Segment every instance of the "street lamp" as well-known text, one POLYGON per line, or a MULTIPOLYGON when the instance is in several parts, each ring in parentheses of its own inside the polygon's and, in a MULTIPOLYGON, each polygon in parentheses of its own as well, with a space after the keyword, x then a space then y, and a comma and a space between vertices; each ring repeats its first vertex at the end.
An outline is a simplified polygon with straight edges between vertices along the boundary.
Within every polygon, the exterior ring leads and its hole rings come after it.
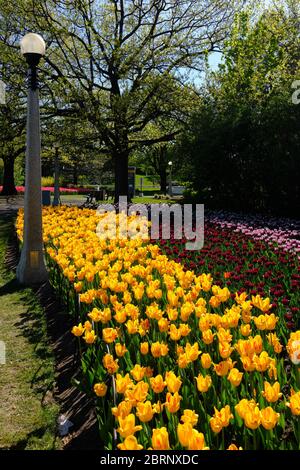
POLYGON ((41 174, 40 139, 39 94, 38 91, 37 68, 40 59, 45 53, 45 43, 40 35, 33 33, 29 33, 24 36, 21 41, 21 52, 24 56, 28 65, 28 86, 27 119, 26 154, 25 199, 24 202, 24 220, 23 243, 21 255, 16 274, 18 281, 22 284, 28 285, 41 283, 47 280, 48 276, 44 260, 43 251, 42 222, 41 174))
POLYGON ((54 147, 55 151, 54 170, 54 196, 52 206, 56 206, 60 205, 60 200, 59 181, 59 144, 55 142, 54 147))
POLYGON ((170 161, 168 162, 169 168, 169 195, 172 196, 172 163, 173 165, 172 161, 170 161))

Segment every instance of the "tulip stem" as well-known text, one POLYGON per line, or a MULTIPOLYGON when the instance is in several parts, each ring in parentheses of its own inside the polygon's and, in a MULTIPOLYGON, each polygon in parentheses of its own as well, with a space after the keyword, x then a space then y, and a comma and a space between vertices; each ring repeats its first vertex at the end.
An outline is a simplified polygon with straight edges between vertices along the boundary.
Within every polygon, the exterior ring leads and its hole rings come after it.
POLYGON ((257 444, 256 433, 254 429, 253 432, 253 440, 254 450, 257 450, 257 444))

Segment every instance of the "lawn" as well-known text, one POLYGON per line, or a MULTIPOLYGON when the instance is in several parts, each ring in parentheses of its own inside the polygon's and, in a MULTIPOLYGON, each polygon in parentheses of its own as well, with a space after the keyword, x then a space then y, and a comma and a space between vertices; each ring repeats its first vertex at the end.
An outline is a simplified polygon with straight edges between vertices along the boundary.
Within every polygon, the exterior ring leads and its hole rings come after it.
MULTIPOLYGON (((143 197, 137 197, 133 198, 133 203, 149 204, 164 203, 172 203, 177 201, 170 199, 167 200, 165 199, 155 199, 152 197, 147 196, 143 197)), ((69 194, 71 195, 63 195, 61 196, 61 200, 62 204, 71 204, 69 203, 75 204, 75 203, 79 205, 84 203, 86 200, 86 196, 82 195, 73 195, 69 194)), ((112 198, 107 201, 99 201, 99 204, 109 203, 113 203, 113 202, 112 198)))
POLYGON ((160 187, 158 183, 153 183, 153 181, 149 177, 142 175, 136 174, 135 179, 135 183, 136 189, 140 190, 141 188, 141 178, 143 179, 142 184, 143 191, 145 188, 153 190, 159 191, 160 189, 160 187))
POLYGON ((46 323, 44 313, 31 289, 23 289, 17 286, 13 271, 8 271, 4 264, 4 260, 9 237, 13 230, 13 219, 1 216, 0 221, 0 339, 5 342, 6 350, 6 364, 0 366, 0 449, 6 449, 27 450, 32 449, 41 450, 56 449, 60 448, 60 442, 55 433, 58 407, 53 398, 54 372, 54 360, 47 342, 46 323))

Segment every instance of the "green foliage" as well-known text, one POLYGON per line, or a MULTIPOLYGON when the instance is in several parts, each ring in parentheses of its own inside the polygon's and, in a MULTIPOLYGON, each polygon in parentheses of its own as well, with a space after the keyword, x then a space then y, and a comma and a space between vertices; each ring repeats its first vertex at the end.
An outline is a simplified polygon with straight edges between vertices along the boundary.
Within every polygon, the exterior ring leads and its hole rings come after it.
POLYGON ((299 187, 300 173, 299 160, 300 144, 299 135, 300 107, 292 103, 292 82, 300 77, 299 46, 299 23, 289 11, 282 9, 270 9, 254 22, 247 11, 237 15, 235 24, 226 46, 223 63, 218 72, 210 74, 205 100, 199 112, 195 114, 187 129, 179 147, 179 152, 185 156, 183 174, 191 177, 193 189, 197 191, 199 199, 212 207, 229 208, 239 210, 271 211, 279 214, 296 215, 300 202, 299 187))
POLYGON ((50 187, 54 186, 54 177, 42 177, 42 181, 41 183, 43 187, 50 187))

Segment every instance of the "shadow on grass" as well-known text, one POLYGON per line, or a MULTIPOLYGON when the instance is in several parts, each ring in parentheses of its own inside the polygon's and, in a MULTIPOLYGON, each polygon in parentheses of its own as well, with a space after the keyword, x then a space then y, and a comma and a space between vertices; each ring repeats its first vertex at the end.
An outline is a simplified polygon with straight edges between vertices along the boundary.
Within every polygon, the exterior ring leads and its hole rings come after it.
MULTIPOLYGON (((29 448, 33 445, 36 447, 35 442, 39 442, 44 439, 49 430, 47 427, 41 427, 27 434, 26 438, 20 440, 14 445, 9 448, 9 450, 25 450, 29 448)), ((55 449, 55 443, 57 438, 56 434, 50 441, 49 444, 48 449, 51 450, 55 449)))
POLYGON ((16 278, 15 278, 13 279, 12 279, 2 286, 0 288, 0 297, 2 296, 24 291, 24 287, 21 286, 18 282, 16 278))

